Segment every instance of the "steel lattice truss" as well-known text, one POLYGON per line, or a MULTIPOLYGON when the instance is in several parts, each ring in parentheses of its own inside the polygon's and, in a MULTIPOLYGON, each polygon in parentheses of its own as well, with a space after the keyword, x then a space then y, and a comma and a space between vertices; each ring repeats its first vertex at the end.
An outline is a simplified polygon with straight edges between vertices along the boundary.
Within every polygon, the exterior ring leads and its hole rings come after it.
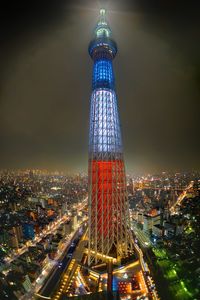
POLYGON ((116 153, 122 153, 122 145, 120 128, 116 96, 114 91, 108 89, 102 88, 93 90, 95 91, 92 93, 91 102, 90 125, 90 142, 89 149, 90 153, 95 154, 103 153, 107 155, 109 153, 113 154, 116 153))
POLYGON ((89 156, 89 265, 94 260, 95 264, 99 259, 99 254, 116 257, 118 259, 127 256, 130 246, 130 229, 129 211, 126 188, 126 181, 121 134, 116 93, 114 89, 115 85, 112 61, 115 56, 117 51, 117 47, 115 43, 110 37, 111 31, 105 19, 105 11, 101 10, 100 15, 100 19, 95 30, 95 37, 89 45, 89 53, 94 61, 92 86, 93 90, 91 97, 90 112, 89 156))

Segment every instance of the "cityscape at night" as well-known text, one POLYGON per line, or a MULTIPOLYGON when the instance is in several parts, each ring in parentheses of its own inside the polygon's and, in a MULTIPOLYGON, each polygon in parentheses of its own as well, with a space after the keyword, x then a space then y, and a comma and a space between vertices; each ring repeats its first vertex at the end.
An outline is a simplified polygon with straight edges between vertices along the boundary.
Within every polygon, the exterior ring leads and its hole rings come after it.
POLYGON ((0 135, 1 139, 0 156, 0 300, 77 300, 200 300, 200 177, 198 109, 199 103, 199 43, 194 41, 200 33, 200 25, 196 5, 184 4, 178 0, 166 3, 160 0, 70 1, 56 1, 31 1, 27 4, 19 2, 13 6, 9 2, 2 8, 0 36, 1 40, 0 112, 1 118, 0 135))
MULTIPOLYGON (((2 171, 0 175, 1 191, 0 189, 1 229, 0 237, 1 245, 0 253, 1 285, 0 299, 42 299, 41 295, 50 299, 66 299, 73 295, 80 296, 94 293, 94 299, 107 299, 105 293, 107 289, 107 273, 103 268, 99 279, 97 269, 88 268, 84 263, 87 259, 87 239, 85 235, 87 230, 88 212, 87 174, 77 174, 73 176, 57 172, 51 173, 44 170, 24 170, 22 171, 2 171)), ((171 173, 163 172, 159 174, 147 174, 143 176, 127 176, 127 187, 134 254, 128 263, 125 259, 123 264, 113 270, 113 291, 120 293, 122 299, 198 299, 199 289, 199 223, 200 219, 199 208, 200 173, 171 173)))

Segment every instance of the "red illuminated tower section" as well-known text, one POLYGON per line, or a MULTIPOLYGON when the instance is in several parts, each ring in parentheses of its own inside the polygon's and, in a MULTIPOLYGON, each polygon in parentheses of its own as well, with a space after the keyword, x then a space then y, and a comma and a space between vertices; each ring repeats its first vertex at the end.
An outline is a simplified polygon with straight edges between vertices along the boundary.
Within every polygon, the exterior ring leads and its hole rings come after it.
POLYGON ((126 188, 126 181, 120 125, 119 118, 114 76, 112 62, 117 52, 117 46, 111 37, 111 30, 107 23, 105 16, 105 10, 101 8, 99 21, 95 29, 94 39, 90 42, 89 49, 89 53, 94 62, 93 71, 92 91, 90 109, 89 157, 89 257, 89 265, 109 257, 114 257, 119 263, 121 258, 126 257, 130 249, 129 226, 129 212, 126 188))

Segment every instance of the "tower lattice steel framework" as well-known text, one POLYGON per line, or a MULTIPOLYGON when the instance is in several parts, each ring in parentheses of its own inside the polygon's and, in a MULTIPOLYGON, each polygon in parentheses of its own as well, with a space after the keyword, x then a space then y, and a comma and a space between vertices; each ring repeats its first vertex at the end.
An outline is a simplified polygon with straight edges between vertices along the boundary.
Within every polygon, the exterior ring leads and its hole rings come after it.
POLYGON ((116 258, 119 262, 122 257, 126 257, 130 249, 130 226, 129 211, 126 188, 126 181, 120 125, 113 68, 112 62, 117 52, 117 46, 111 37, 111 31, 105 17, 105 10, 101 8, 99 20, 95 29, 95 34, 94 38, 89 45, 89 53, 94 62, 93 71, 92 91, 90 109, 89 155, 89 166, 88 170, 89 184, 89 239, 88 262, 90 266, 93 262, 97 263, 101 258, 110 256, 116 258))

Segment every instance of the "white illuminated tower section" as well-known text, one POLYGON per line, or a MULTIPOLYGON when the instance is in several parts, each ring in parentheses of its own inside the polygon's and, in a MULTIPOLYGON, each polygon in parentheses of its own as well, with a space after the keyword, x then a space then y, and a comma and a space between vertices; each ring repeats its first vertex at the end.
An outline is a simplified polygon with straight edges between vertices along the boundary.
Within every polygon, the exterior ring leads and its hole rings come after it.
POLYGON ((127 256, 131 248, 130 243, 130 226, 129 211, 126 188, 126 181, 121 133, 114 77, 112 61, 117 53, 117 46, 111 37, 111 31, 105 17, 105 10, 101 8, 99 21, 95 29, 94 39, 90 42, 89 49, 89 53, 94 62, 93 71, 92 91, 90 109, 89 155, 89 167, 88 171, 89 179, 89 238, 88 265, 95 264, 109 256, 115 258, 119 263, 122 258, 127 256))

